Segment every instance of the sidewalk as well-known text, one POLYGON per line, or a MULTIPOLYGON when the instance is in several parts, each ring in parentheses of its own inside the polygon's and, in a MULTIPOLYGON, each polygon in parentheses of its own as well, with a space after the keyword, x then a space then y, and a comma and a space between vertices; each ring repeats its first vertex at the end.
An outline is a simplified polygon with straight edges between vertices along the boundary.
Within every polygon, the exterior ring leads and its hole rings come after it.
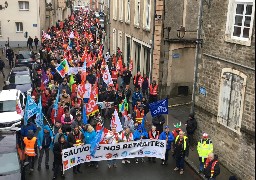
MULTIPOLYGON (((186 126, 185 128, 185 123, 189 115, 191 106, 189 104, 191 101, 191 96, 183 97, 185 96, 181 97, 171 98, 169 100, 169 107, 168 123, 167 123, 170 127, 171 130, 174 129, 174 124, 181 122, 182 126, 181 127, 185 132, 186 126), (182 104, 186 104, 187 105, 182 105, 182 104)), ((197 151, 195 146, 193 152, 190 148, 189 157, 185 159, 188 165, 193 168, 196 172, 199 172, 199 161, 197 151)), ((221 172, 217 179, 222 180, 228 180, 229 178, 232 174, 230 171, 221 165, 220 166, 221 172)), ((202 179, 207 179, 205 178, 204 178, 201 174, 202 179)), ((220 161, 221 163, 221 158, 220 161)))

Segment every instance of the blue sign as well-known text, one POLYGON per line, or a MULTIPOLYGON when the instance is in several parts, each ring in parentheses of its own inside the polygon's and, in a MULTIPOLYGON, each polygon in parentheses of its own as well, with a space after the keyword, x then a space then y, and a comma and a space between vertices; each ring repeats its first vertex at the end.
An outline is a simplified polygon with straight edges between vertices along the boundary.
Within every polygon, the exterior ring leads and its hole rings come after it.
POLYGON ((205 96, 206 96, 206 89, 204 87, 200 87, 199 89, 199 93, 205 96))
POLYGON ((174 53, 172 56, 173 59, 177 59, 180 58, 180 54, 178 53, 174 53))
POLYGON ((163 100, 162 100, 149 104, 150 109, 152 117, 153 117, 163 114, 168 114, 168 100, 167 98, 163 100))

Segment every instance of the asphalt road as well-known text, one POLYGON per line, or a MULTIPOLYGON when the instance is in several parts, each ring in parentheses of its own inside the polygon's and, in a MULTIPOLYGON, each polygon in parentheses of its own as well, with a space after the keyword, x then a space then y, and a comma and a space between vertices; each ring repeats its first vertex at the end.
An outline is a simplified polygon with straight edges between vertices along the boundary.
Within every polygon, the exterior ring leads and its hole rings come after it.
MULTIPOLYGON (((67 170, 65 173, 66 179, 71 180, 80 180, 84 179, 93 180, 136 180, 138 179, 143 180, 171 180, 169 179, 178 180, 200 180, 200 178, 189 166, 185 165, 184 175, 181 175, 173 170, 175 167, 175 162, 172 156, 169 160, 169 164, 166 166, 160 165, 161 162, 158 158, 156 163, 148 162, 141 163, 136 164, 132 158, 131 164, 121 164, 121 160, 118 159, 117 168, 108 169, 106 161, 99 162, 99 168, 95 170, 95 167, 88 167, 88 164, 82 164, 81 167, 82 174, 73 174, 72 169, 67 170)), ((26 180, 47 180, 53 178, 53 171, 51 170, 52 166, 52 160, 50 166, 50 170, 46 170, 43 165, 44 161, 43 160, 41 172, 37 170, 37 163, 35 163, 35 169, 32 175, 27 175, 26 180)), ((50 159, 53 158, 51 153, 50 159)), ((62 179, 59 176, 58 179, 62 179)))

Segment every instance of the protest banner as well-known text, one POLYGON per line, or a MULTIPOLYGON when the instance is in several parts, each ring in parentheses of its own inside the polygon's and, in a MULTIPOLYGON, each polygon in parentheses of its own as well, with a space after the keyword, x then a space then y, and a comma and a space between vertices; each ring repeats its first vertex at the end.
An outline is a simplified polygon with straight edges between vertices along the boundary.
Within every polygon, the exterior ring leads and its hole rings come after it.
POLYGON ((158 158, 163 159, 165 158, 166 146, 166 140, 156 140, 142 139, 144 140, 127 142, 122 142, 115 144, 100 144, 97 148, 94 157, 91 156, 90 151, 90 145, 87 144, 85 145, 70 148, 62 150, 63 172, 79 164, 86 163, 84 162, 98 161, 129 158, 142 157, 154 157, 158 158))

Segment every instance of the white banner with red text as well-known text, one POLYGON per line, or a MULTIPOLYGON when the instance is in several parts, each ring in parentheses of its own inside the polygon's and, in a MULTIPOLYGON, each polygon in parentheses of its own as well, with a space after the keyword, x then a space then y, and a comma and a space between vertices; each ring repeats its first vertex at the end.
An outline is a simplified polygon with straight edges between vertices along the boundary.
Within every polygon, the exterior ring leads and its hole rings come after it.
POLYGON ((100 144, 93 158, 90 154, 90 145, 87 144, 85 145, 70 148, 62 150, 63 172, 79 164, 86 163, 84 162, 98 161, 129 158, 142 157, 154 157, 158 158, 163 159, 165 158, 166 146, 166 141, 162 140, 155 140, 143 139, 143 140, 127 142, 122 142, 115 144, 100 144))

